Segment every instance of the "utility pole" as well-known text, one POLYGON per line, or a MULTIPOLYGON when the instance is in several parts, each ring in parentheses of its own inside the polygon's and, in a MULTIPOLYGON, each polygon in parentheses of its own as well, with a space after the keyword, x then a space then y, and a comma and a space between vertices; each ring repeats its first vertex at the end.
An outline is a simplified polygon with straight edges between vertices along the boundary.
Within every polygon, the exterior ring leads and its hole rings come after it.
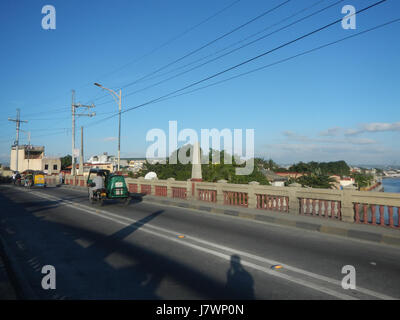
POLYGON ((18 167, 19 163, 18 161, 19 145, 19 138, 20 124, 22 123, 26 123, 29 121, 21 120, 20 119, 20 109, 17 109, 17 114, 16 119, 12 119, 8 118, 9 122, 10 121, 16 122, 16 139, 15 143, 16 151, 16 170, 14 171, 18 171, 18 167))
POLYGON ((119 117, 119 124, 118 143, 118 164, 117 169, 119 172, 120 168, 120 150, 121 130, 121 108, 122 92, 121 88, 119 91, 119 95, 113 90, 102 86, 102 85, 98 83, 94 83, 94 85, 99 87, 110 92, 110 93, 116 101, 118 103, 119 117))
POLYGON ((83 175, 84 156, 83 150, 84 152, 83 137, 83 126, 81 126, 81 150, 80 154, 79 169, 78 173, 79 175, 83 175))
POLYGON ((28 171, 29 169, 29 163, 30 157, 31 141, 31 133, 29 130, 28 135, 28 171))
MULTIPOLYGON (((91 106, 86 105, 76 104, 75 103, 75 92, 76 91, 72 90, 72 105, 71 103, 72 109, 72 166, 71 173, 74 177, 76 174, 75 153, 75 117, 80 116, 87 116, 92 117, 96 115, 96 113, 95 112, 86 114, 85 113, 77 114, 75 109, 78 108, 85 108, 88 110, 95 107, 93 103, 91 106)), ((80 168, 82 165, 81 163, 80 168)))
POLYGON ((72 101, 71 105, 72 111, 72 163, 71 172, 72 176, 75 176, 75 99, 75 92, 76 91, 72 90, 72 101))

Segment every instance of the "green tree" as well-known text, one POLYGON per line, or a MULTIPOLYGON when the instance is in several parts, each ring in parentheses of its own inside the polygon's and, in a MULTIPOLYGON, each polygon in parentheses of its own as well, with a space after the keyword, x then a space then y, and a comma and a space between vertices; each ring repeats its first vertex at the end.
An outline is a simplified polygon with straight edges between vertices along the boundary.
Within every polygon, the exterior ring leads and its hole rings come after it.
POLYGON ((361 188, 367 187, 371 185, 374 179, 375 178, 371 175, 369 175, 362 173, 354 173, 351 175, 355 180, 356 184, 361 188))
POLYGON ((61 168, 64 170, 65 169, 72 164, 72 157, 71 155, 67 155, 65 156, 61 158, 60 157, 61 163, 61 168))
POLYGON ((296 182, 300 184, 304 187, 321 188, 326 188, 328 189, 332 188, 333 184, 336 180, 332 178, 327 175, 318 174, 310 173, 312 174, 304 175, 302 176, 297 179, 296 178, 296 182))
MULTIPOLYGON (((202 173, 203 181, 212 182, 216 182, 219 180, 226 180, 230 183, 241 183, 245 184, 252 181, 256 181, 264 185, 270 184, 261 171, 262 168, 256 165, 260 163, 255 160, 255 164, 253 172, 249 175, 241 176, 236 174, 236 168, 244 165, 238 164, 232 156, 224 152, 210 149, 208 163, 202 165, 202 173), (220 161, 213 161, 213 155, 216 156, 219 152, 220 161), (229 158, 233 160, 230 161, 224 161, 229 158)), ((175 164, 170 163, 170 159, 181 150, 186 151, 186 155, 189 156, 192 149, 190 146, 185 146, 184 149, 180 148, 174 152, 165 164, 158 163, 156 164, 145 163, 144 168, 140 174, 142 177, 149 172, 156 172, 158 179, 166 179, 172 177, 179 181, 185 181, 191 178, 192 168, 192 163, 184 164, 180 163, 178 157, 177 163, 175 164)))

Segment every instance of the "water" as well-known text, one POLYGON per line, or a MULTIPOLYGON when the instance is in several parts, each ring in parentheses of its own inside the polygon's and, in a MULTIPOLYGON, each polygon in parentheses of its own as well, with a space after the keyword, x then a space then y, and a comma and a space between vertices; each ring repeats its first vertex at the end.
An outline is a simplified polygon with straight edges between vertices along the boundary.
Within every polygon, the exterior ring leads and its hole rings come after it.
MULTIPOLYGON (((381 180, 384 188, 384 192, 395 193, 399 193, 399 197, 400 195, 400 178, 386 178, 381 180)), ((398 209, 394 208, 393 217, 395 226, 399 226, 400 222, 400 209, 398 209)), ((386 205, 384 208, 384 218, 385 224, 389 224, 389 215, 388 208, 386 205)), ((367 219, 371 222, 372 218, 372 212, 370 206, 368 209, 368 215, 367 219)), ((380 218, 379 217, 379 206, 375 206, 376 212, 376 219, 379 223, 380 218)), ((360 206, 359 214, 362 216, 362 206, 360 206)))
POLYGON ((400 193, 400 178, 385 178, 387 179, 382 179, 382 183, 384 188, 384 192, 396 193, 400 193))

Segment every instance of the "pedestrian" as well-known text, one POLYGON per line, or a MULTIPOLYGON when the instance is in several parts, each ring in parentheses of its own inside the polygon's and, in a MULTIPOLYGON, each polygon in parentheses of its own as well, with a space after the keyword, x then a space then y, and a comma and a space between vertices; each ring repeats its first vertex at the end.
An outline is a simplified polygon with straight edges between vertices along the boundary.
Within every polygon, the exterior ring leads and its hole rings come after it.
POLYGON ((59 184, 62 185, 63 183, 63 175, 62 171, 60 171, 59 176, 59 184))

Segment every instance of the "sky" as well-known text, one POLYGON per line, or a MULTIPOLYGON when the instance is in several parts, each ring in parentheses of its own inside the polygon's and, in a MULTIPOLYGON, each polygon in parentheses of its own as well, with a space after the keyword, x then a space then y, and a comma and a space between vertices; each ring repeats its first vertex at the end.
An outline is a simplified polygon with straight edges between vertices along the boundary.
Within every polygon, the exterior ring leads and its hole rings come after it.
POLYGON ((85 158, 105 152, 117 154, 118 105, 109 93, 92 84, 97 82, 108 88, 122 91, 121 157, 144 157, 152 142, 146 141, 146 134, 157 127, 168 133, 169 121, 177 121, 179 131, 189 127, 200 134, 201 129, 255 129, 255 155, 286 164, 302 161, 331 161, 344 160, 351 164, 400 165, 400 94, 398 78, 400 63, 400 21, 278 64, 274 63, 339 39, 351 36, 400 17, 400 1, 390 0, 356 15, 356 29, 343 29, 340 22, 224 73, 155 103, 136 107, 180 89, 271 50, 344 17, 342 6, 351 4, 358 11, 378 1, 354 0, 342 1, 335 5, 338 0, 149 0, 145 1, 127 0, 106 1, 74 0, 2 0, 0 4, 0 107, 0 162, 9 164, 10 148, 15 140, 15 123, 7 120, 15 117, 17 107, 21 112, 21 119, 29 121, 22 125, 21 144, 27 144, 30 131, 32 145, 45 145, 46 155, 59 157, 71 153, 71 90, 76 90, 75 102, 87 105, 95 104, 96 117, 79 116, 76 123, 76 147, 80 145, 80 126, 84 127, 85 158), (56 9, 56 28, 47 30, 42 28, 42 7, 50 4, 56 9), (264 35, 263 39, 194 69, 190 69, 264 35), (268 65, 272 66, 196 91, 192 90, 268 65), (283 27, 331 5, 331 7, 288 27, 283 27), (270 9, 268 14, 254 19, 270 9))

